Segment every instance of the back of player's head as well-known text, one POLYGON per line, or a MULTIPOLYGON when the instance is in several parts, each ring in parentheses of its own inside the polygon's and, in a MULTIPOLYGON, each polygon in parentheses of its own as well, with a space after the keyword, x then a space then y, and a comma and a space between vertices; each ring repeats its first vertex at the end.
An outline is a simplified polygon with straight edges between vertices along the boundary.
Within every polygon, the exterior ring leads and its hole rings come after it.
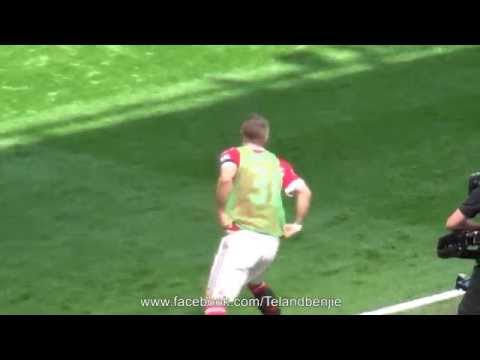
POLYGON ((269 132, 270 128, 268 120, 260 115, 256 114, 252 114, 246 121, 244 121, 241 127, 241 134, 245 141, 251 142, 262 146, 266 144, 268 140, 269 136, 269 132))

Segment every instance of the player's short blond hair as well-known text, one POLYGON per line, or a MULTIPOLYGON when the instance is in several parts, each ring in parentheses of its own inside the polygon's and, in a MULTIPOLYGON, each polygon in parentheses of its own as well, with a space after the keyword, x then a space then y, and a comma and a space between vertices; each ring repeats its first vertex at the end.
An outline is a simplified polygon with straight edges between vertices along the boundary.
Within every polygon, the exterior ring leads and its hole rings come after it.
POLYGON ((268 142, 270 128, 269 121, 260 115, 258 114, 253 114, 245 121, 244 121, 241 127, 241 134, 244 140, 260 145, 264 145, 268 142))

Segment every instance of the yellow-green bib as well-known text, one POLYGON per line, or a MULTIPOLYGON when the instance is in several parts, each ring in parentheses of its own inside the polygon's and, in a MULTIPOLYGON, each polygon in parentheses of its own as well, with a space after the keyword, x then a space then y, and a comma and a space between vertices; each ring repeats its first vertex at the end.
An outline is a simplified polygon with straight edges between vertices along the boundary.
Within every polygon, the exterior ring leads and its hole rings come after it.
POLYGON ((254 231, 278 237, 282 235, 285 222, 285 214, 281 195, 282 187, 282 176, 280 164, 278 158, 272 153, 268 151, 256 152, 252 149, 246 146, 238 147, 240 154, 240 165, 234 181, 234 187, 227 201, 227 213, 240 228, 254 231))

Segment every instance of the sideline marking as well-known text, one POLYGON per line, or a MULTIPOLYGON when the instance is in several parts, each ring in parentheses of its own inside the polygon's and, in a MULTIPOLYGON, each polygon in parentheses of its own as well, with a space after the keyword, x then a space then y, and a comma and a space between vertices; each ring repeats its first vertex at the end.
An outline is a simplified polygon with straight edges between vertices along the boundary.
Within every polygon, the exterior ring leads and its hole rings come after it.
POLYGON ((377 310, 360 313, 359 315, 384 315, 393 314, 404 311, 417 308, 438 302, 447 300, 455 298, 461 296, 465 293, 463 290, 451 290, 445 292, 421 298, 391 306, 384 307, 377 310))

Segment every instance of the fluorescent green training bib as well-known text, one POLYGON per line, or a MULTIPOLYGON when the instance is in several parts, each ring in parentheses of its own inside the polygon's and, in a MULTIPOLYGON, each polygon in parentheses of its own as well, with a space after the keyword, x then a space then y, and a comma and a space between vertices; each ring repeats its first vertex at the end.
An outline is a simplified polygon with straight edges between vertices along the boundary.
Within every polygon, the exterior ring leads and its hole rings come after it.
POLYGON ((278 237, 282 235, 285 222, 285 213, 281 196, 282 186, 282 174, 279 160, 274 154, 268 151, 257 152, 246 146, 238 147, 240 154, 240 165, 234 183, 234 187, 227 201, 227 213, 240 228, 254 231, 278 237))

